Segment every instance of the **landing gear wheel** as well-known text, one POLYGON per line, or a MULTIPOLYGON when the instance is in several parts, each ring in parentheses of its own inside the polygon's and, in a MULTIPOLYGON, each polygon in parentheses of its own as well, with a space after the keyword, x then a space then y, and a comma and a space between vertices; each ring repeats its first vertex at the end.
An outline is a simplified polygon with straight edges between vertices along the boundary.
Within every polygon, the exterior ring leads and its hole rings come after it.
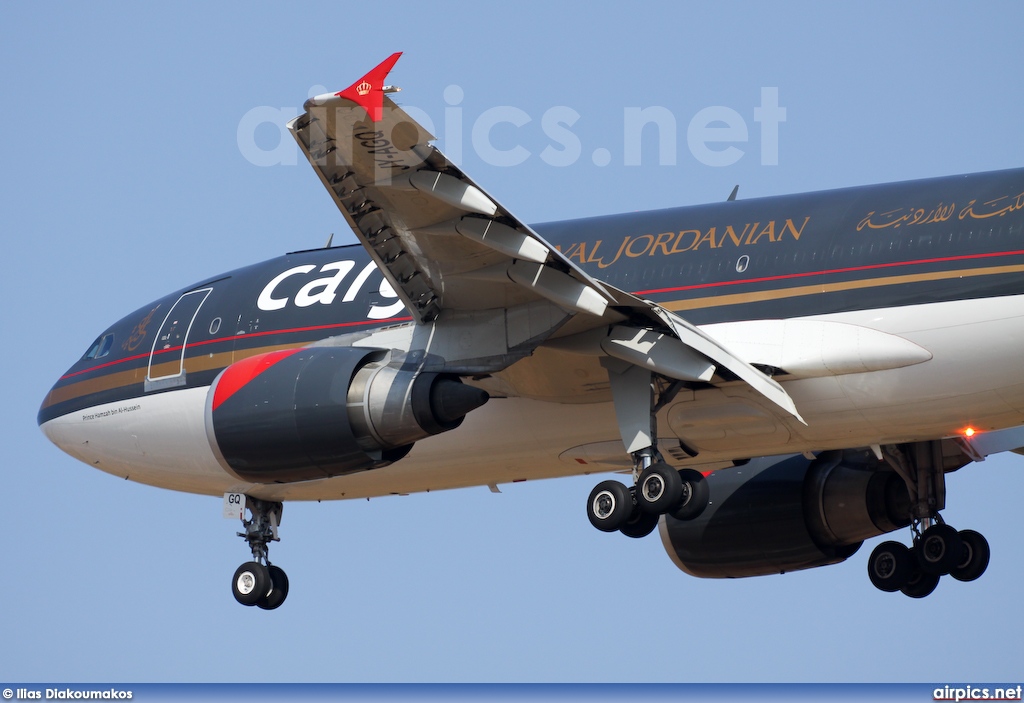
POLYGON ((887 541, 877 546, 872 552, 868 561, 868 570, 869 578, 874 586, 880 590, 887 592, 896 592, 909 582, 914 566, 909 548, 899 542, 887 541))
POLYGON ((677 506, 681 500, 683 492, 682 480, 678 471, 663 462, 656 462, 642 471, 637 481, 636 499, 638 507, 644 512, 658 515, 668 512, 677 506))
POLYGON ((633 511, 633 499, 629 488, 620 482, 613 480, 608 480, 600 483, 591 491, 587 505, 587 515, 592 525, 603 532, 613 532, 619 530, 629 519, 633 511))
POLYGON ((225 497, 225 514, 237 515, 241 520, 244 531, 236 533, 246 541, 252 554, 252 560, 241 565, 235 572, 232 582, 232 594, 240 604, 268 609, 279 607, 287 595, 288 581, 282 570, 271 565, 269 559, 269 543, 279 541, 277 534, 284 506, 279 502, 267 501, 237 493, 227 493, 225 497), (244 509, 241 501, 244 497, 244 509))
POLYGON ((255 604, 260 608, 266 610, 272 610, 278 608, 285 600, 288 594, 289 584, 287 576, 281 568, 270 564, 267 568, 271 585, 271 590, 255 604))
MULTIPOLYGON (((634 505, 633 510, 628 520, 621 526, 620 531, 629 538, 641 538, 650 534, 657 527, 660 515, 642 512, 638 507, 634 505)), ((631 489, 631 493, 635 490, 636 489, 631 489)))
POLYGON ((912 550, 911 559, 913 566, 910 576, 906 583, 899 590, 909 597, 917 599, 925 597, 933 592, 939 583, 940 576, 936 574, 931 574, 927 573, 920 568, 919 564, 915 561, 917 557, 912 550))
POLYGON ((690 520, 694 519, 703 513, 709 503, 710 491, 706 478, 698 471, 691 469, 680 469, 678 473, 682 483, 682 494, 679 505, 671 510, 670 515, 679 520, 690 520))
POLYGON ((239 603, 248 606, 255 605, 268 594, 271 584, 271 577, 266 567, 257 562, 247 562, 238 567, 234 575, 232 583, 232 591, 235 598, 239 603))
POLYGON ((956 530, 948 525, 940 523, 931 526, 923 532, 915 550, 922 570, 926 573, 938 575, 948 574, 961 563, 963 552, 963 543, 956 530))
POLYGON ((981 576, 987 568, 990 558, 990 547, 984 536, 973 530, 963 530, 958 533, 963 545, 963 555, 960 563, 950 571, 950 575, 957 580, 965 582, 973 581, 981 576))

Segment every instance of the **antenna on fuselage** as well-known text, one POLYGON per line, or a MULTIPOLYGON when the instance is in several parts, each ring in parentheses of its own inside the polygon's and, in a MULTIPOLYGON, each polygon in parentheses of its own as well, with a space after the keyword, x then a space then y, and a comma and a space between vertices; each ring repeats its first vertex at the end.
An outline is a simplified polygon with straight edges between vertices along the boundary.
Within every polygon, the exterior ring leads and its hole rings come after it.
POLYGON ((733 189, 727 199, 727 202, 735 201, 737 196, 739 185, 737 184, 733 189))
POLYGON ((324 247, 325 248, 331 248, 333 240, 334 233, 332 232, 329 236, 329 237, 324 247))

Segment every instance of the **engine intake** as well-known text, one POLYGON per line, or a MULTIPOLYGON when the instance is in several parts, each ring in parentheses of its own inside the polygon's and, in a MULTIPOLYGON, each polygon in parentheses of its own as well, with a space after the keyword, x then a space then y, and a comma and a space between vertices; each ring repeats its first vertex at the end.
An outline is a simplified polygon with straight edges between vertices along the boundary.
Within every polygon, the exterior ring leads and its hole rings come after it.
POLYGON ((863 540, 910 524, 910 501, 903 480, 868 451, 850 450, 823 453, 812 461, 802 456, 756 459, 744 466, 718 471, 709 476, 710 504, 702 515, 688 522, 667 517, 660 526, 665 549, 679 568, 691 575, 712 578, 732 578, 779 573, 841 562, 859 550, 863 540))
POLYGON ((327 478, 385 466, 407 455, 415 441, 456 428, 467 413, 488 401, 487 392, 464 384, 455 376, 389 366, 390 351, 352 347, 316 347, 267 353, 239 361, 225 369, 210 388, 207 407, 207 434, 224 467, 243 480, 258 483, 282 483, 327 478))

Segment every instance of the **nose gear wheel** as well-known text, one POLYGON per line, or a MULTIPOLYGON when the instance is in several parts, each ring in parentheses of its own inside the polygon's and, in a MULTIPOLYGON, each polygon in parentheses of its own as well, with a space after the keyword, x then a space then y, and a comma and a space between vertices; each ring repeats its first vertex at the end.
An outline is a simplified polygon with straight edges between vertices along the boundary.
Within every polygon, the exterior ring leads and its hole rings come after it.
POLYGON ((248 606, 255 606, 265 610, 272 610, 281 606, 287 597, 289 585, 287 576, 282 569, 269 562, 269 542, 279 541, 277 533, 283 509, 282 503, 259 500, 246 495, 242 521, 244 531, 236 534, 246 540, 252 553, 252 560, 239 566, 232 579, 232 594, 238 603, 248 606), (251 515, 250 519, 245 518, 246 511, 251 515))

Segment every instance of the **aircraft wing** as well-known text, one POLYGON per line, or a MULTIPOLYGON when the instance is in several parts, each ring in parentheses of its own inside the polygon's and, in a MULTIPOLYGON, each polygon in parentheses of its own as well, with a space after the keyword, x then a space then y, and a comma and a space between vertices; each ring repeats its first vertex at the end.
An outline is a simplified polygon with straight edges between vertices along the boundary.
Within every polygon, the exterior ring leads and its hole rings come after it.
POLYGON ((613 300, 603 285, 586 275, 483 190, 431 144, 435 138, 387 96, 383 79, 400 54, 395 54, 346 91, 313 97, 305 105, 306 112, 288 126, 352 229, 418 323, 433 320, 444 310, 465 311, 512 307, 545 298, 566 309, 601 317, 613 300))
MULTIPOLYGON (((498 202, 432 145, 434 137, 389 98, 396 90, 383 82, 400 55, 395 53, 346 90, 312 97, 304 104, 305 112, 289 123, 289 128, 354 233, 418 323, 430 323, 441 317, 492 310, 520 310, 543 302, 564 312, 546 334, 574 316, 573 332, 582 332, 641 318, 682 343, 688 356, 696 354, 757 390, 789 415, 800 419, 793 403, 781 386, 693 325, 657 305, 593 279, 498 202)), ((666 353, 664 341, 659 352, 646 341, 614 340, 616 350, 629 345, 630 360, 656 371, 679 367, 658 362, 666 353)), ((677 349, 666 352, 678 360, 677 349)))

